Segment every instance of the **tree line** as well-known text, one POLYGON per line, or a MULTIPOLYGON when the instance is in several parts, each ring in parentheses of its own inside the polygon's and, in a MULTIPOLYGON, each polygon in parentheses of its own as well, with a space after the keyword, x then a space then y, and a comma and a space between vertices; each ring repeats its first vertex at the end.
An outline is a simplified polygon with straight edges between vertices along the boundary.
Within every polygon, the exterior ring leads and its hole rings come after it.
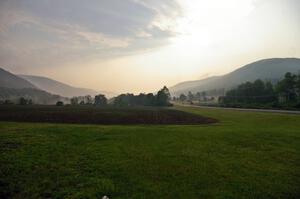
MULTIPOLYGON (((93 99, 93 97, 89 95, 83 96, 72 97, 70 100, 70 105, 91 105, 102 106, 106 106, 108 100, 105 95, 101 94, 98 94, 100 95, 96 95, 93 99)), ((60 105, 62 105, 61 102, 60 105)), ((58 101, 57 103, 59 103, 58 101)))
POLYGON ((273 107, 296 107, 300 108, 300 74, 297 75, 289 72, 284 75, 284 78, 277 82, 263 81, 260 79, 258 79, 253 82, 246 82, 241 84, 236 87, 225 92, 225 89, 216 89, 207 91, 203 91, 195 93, 189 91, 187 95, 182 94, 178 97, 173 97, 173 101, 187 102, 191 103, 200 102, 198 103, 205 102, 222 105, 223 106, 238 106, 257 105, 258 108, 261 105, 269 105, 273 107))
POLYGON ((269 82, 265 82, 259 79, 255 80, 257 81, 252 82, 248 82, 241 84, 235 88, 228 91, 227 91, 225 96, 219 98, 219 102, 224 104, 233 103, 231 102, 238 103, 266 103, 273 102, 277 100, 277 95, 275 91, 274 86, 269 82))
POLYGON ((196 101, 203 102, 208 102, 216 100, 218 97, 224 95, 225 91, 225 89, 223 88, 221 89, 215 89, 204 91, 193 93, 190 90, 187 95, 183 94, 183 93, 178 97, 173 96, 172 100, 176 101, 185 102, 185 101, 190 102, 196 101))
MULTIPOLYGON (((93 98, 90 96, 74 97, 70 99, 70 104, 73 105, 87 105, 106 106, 110 105, 120 107, 141 106, 169 106, 171 105, 169 101, 170 101, 171 96, 169 90, 165 85, 156 95, 152 93, 145 94, 143 93, 136 95, 128 93, 126 94, 122 94, 110 100, 111 101, 109 104, 108 100, 105 95, 97 95, 93 98)), ((58 105, 62 105, 61 103, 58 105)))
MULTIPOLYGON (((122 107, 139 106, 171 106, 170 100, 171 96, 168 88, 165 86, 155 94, 151 93, 146 94, 142 93, 138 95, 130 94, 122 94, 110 100, 108 100, 106 96, 102 94, 97 95, 93 97, 89 95, 83 96, 75 96, 69 99, 63 101, 61 100, 56 101, 56 106, 60 106, 69 105, 73 106, 88 105, 92 105, 101 107, 110 106, 122 107)), ((24 97, 20 97, 13 100, 5 99, 7 100, 0 100, 0 104, 13 105, 11 104, 26 105, 30 105, 34 104, 34 100, 25 96, 24 97)))
MULTIPOLYGON (((101 94, 97 95, 93 97, 89 95, 83 96, 75 96, 69 99, 63 101, 61 100, 56 101, 56 106, 60 106, 69 105, 73 106, 88 105, 100 106, 104 107, 105 106, 128 107, 135 106, 169 106, 173 105, 170 102, 171 96, 168 88, 165 86, 157 92, 157 94, 150 93, 146 94, 142 93, 138 95, 130 94, 122 94, 109 100, 107 99, 105 95, 101 94)), ((35 103, 31 98, 25 97, 20 97, 13 101, 8 99, 1 101, 0 99, 0 104, 5 104, 7 105, 12 104, 27 105, 31 105, 35 103)))
POLYGON ((160 89, 156 95, 155 95, 152 93, 150 93, 146 94, 142 93, 138 95, 128 94, 122 94, 117 97, 113 100, 113 105, 122 107, 134 106, 169 106, 173 105, 170 102, 171 96, 169 90, 165 85, 161 90, 160 89))
POLYGON ((20 89, 10 88, 0 87, 0 104, 18 104, 22 105, 39 104, 55 104, 58 100, 64 101, 67 99, 58 95, 54 95, 49 93, 45 91, 40 90, 31 88, 24 88, 20 89))
POLYGON ((265 82, 259 79, 253 82, 248 82, 241 84, 235 88, 227 91, 225 96, 219 98, 219 102, 224 105, 237 104, 270 104, 278 105, 279 104, 284 104, 292 106, 299 106, 300 102, 300 74, 298 75, 289 72, 285 74, 283 79, 274 84, 270 82, 265 82))
POLYGON ((32 99, 28 99, 24 97, 20 97, 20 98, 14 100, 8 99, 4 100, 0 100, 0 104, 9 105, 17 104, 22 105, 31 105, 33 104, 33 100, 32 99))

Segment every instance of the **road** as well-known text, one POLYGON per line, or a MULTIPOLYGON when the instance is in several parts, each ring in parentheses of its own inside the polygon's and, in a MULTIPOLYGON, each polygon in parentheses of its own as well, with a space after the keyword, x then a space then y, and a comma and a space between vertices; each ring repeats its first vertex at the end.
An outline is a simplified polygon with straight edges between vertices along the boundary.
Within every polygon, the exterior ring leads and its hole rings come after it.
POLYGON ((281 110, 262 109, 254 109, 238 108, 231 108, 219 107, 203 106, 192 105, 184 104, 177 104, 175 105, 184 106, 200 108, 211 109, 216 109, 231 110, 240 111, 255 112, 259 112, 276 113, 289 114, 293 114, 300 115, 300 111, 281 110))

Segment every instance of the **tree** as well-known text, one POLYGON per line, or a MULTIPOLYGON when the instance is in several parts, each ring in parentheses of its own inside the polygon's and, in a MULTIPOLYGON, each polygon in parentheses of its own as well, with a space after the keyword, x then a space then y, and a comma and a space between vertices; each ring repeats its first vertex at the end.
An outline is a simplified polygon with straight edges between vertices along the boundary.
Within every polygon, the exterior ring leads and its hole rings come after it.
POLYGON ((23 97, 22 96, 19 100, 19 105, 27 105, 28 104, 28 100, 23 97))
POLYGON ((99 106, 106 106, 107 104, 107 97, 106 99, 105 95, 99 94, 101 95, 97 95, 95 96, 94 105, 99 106))
POLYGON ((183 102, 187 100, 187 96, 183 94, 182 93, 179 97, 179 99, 182 103, 183 102))
POLYGON ((298 95, 299 100, 300 98, 300 73, 297 77, 296 86, 297 93, 298 95))
POLYGON ((159 90, 156 97, 157 101, 157 105, 160 106, 168 106, 170 105, 169 101, 171 97, 169 90, 165 85, 160 91, 159 90))
POLYGON ((192 92, 190 90, 188 93, 188 99, 189 101, 193 101, 194 100, 194 96, 192 92))
POLYGON ((195 98, 196 96, 196 100, 200 101, 201 99, 201 93, 199 92, 197 92, 195 98))
POLYGON ((122 94, 118 96, 114 99, 114 105, 117 106, 124 107, 128 106, 132 106, 135 105, 135 101, 137 101, 133 99, 136 97, 132 94, 122 94))
POLYGON ((89 105, 93 104, 93 98, 89 95, 87 95, 83 98, 85 98, 85 102, 88 106, 89 105))
POLYGON ((64 103, 61 101, 57 101, 56 104, 56 106, 64 106, 64 103))
POLYGON ((270 82, 266 82, 265 85, 265 93, 268 95, 275 95, 273 84, 270 82))
POLYGON ((147 94, 145 100, 146 98, 145 105, 148 106, 154 106, 155 104, 155 95, 154 97, 153 93, 149 93, 147 94))
POLYGON ((71 105, 78 105, 78 100, 79 102, 78 97, 72 97, 70 101, 71 105))
POLYGON ((274 91, 273 86, 269 81, 265 83, 261 80, 259 79, 253 82, 248 82, 241 84, 234 89, 230 90, 226 93, 226 97, 220 99, 224 103, 247 103, 245 104, 252 103, 266 103, 275 102, 277 101, 277 97, 274 91))
POLYGON ((259 79, 255 80, 253 84, 250 86, 252 86, 251 91, 252 89, 253 94, 255 94, 255 96, 259 96, 264 95, 265 89, 265 85, 263 81, 259 79))
POLYGON ((33 105, 33 100, 31 99, 28 100, 28 105, 33 105))
POLYGON ((4 102, 5 105, 13 105, 14 103, 14 102, 8 99, 7 98, 4 102))
POLYGON ((270 82, 266 82, 265 85, 265 92, 266 98, 263 100, 266 102, 278 102, 278 97, 276 93, 275 92, 273 84, 270 82))
POLYGON ((294 101, 296 98, 297 94, 296 90, 297 84, 297 76, 289 72, 287 74, 286 72, 284 79, 278 82, 277 87, 277 91, 285 96, 287 101, 294 101))
POLYGON ((203 98, 204 102, 205 101, 207 100, 206 95, 207 95, 206 91, 202 91, 204 92, 201 92, 201 94, 203 98))
POLYGON ((116 106, 122 106, 120 107, 129 106, 167 106, 171 105, 169 102, 170 99, 171 101, 171 97, 169 91, 167 87, 165 87, 158 91, 157 95, 150 93, 147 94, 141 93, 139 95, 129 94, 122 94, 114 98, 113 104, 116 106))

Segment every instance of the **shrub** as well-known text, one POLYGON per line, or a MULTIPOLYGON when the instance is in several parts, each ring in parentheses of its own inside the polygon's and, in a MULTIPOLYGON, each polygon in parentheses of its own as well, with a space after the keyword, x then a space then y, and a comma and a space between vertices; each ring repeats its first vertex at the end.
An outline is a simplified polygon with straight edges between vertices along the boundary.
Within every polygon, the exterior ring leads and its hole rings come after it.
POLYGON ((57 103, 56 101, 56 106, 64 106, 64 103, 62 101, 58 101, 57 103))

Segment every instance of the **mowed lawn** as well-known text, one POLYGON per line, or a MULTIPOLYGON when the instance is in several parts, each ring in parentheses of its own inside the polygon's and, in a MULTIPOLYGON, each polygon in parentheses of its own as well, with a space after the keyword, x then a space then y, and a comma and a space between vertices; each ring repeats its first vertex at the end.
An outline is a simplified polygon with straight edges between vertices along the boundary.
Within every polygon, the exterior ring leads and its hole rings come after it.
POLYGON ((218 119, 220 123, 201 125, 126 125, 122 126, 51 124, 0 122, 0 198, 100 198, 104 195, 114 198, 161 198, 165 199, 188 198, 300 198, 300 116, 269 113, 240 112, 236 111, 204 109, 188 107, 175 107, 178 109, 218 119))

